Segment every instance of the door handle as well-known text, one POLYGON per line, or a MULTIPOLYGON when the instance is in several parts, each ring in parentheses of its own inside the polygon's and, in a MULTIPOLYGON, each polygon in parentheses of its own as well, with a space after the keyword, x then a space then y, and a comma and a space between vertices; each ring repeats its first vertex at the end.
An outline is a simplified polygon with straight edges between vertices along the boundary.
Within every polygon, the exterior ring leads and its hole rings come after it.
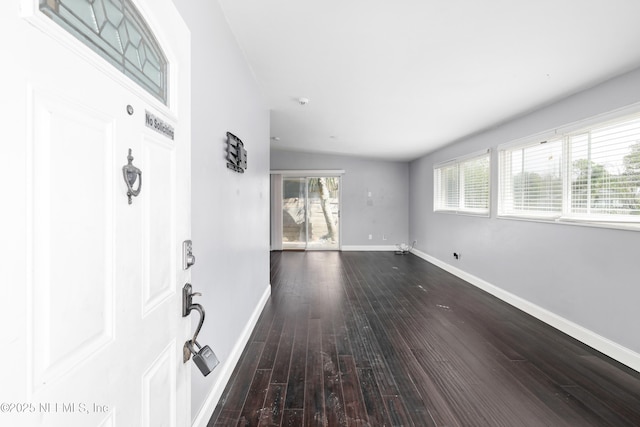
POLYGON ((192 340, 194 343, 199 333, 204 321, 205 316, 205 312, 203 308, 200 304, 193 303, 193 296, 201 296, 202 294, 198 292, 192 292, 192 285, 188 283, 183 286, 183 295, 182 316, 185 317, 189 315, 193 309, 200 313, 200 320, 197 327, 192 340))
POLYGON ((192 291, 192 285, 188 283, 183 286, 183 295, 182 316, 186 317, 194 310, 200 314, 200 319, 197 327, 191 340, 185 342, 183 349, 183 363, 187 362, 193 353, 193 361, 205 377, 216 368, 219 363, 218 358, 208 345, 202 346, 196 341, 203 324, 205 317, 205 310, 199 303, 193 303, 193 297, 202 293, 192 291), (198 347, 198 351, 195 350, 194 345, 198 347))

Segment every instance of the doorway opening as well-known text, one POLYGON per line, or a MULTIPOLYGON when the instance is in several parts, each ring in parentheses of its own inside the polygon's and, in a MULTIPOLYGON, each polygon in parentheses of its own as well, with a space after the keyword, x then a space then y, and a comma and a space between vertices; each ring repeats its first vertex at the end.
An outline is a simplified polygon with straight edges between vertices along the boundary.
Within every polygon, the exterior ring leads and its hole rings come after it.
POLYGON ((301 177, 287 176, 282 178, 282 250, 340 250, 340 194, 341 176, 321 176, 301 177))

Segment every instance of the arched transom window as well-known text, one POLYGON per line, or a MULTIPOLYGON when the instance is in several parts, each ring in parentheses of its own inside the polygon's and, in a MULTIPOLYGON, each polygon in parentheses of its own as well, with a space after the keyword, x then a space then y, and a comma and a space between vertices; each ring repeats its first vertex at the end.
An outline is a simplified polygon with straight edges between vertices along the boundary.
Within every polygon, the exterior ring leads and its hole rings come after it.
POLYGON ((145 21, 130 0, 40 0, 40 10, 142 87, 167 105, 167 61, 157 41, 145 21))

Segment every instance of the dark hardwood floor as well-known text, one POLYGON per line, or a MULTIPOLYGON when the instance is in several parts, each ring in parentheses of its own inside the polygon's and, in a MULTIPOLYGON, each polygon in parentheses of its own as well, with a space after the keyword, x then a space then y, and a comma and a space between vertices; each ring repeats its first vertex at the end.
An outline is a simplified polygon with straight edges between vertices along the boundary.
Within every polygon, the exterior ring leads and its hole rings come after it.
POLYGON ((640 426, 640 374, 622 365, 413 255, 398 256, 390 252, 274 252, 271 256, 272 294, 208 426, 621 426, 640 426))

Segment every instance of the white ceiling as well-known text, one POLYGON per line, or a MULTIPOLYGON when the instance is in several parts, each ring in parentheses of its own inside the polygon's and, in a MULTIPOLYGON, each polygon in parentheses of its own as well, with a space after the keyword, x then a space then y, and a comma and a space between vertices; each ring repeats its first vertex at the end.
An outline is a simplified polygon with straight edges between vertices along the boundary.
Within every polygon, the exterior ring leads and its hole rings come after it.
POLYGON ((401 160, 409 160, 640 66, 640 0, 255 0, 219 0, 230 25, 261 87, 271 113, 271 148, 346 154, 401 160), (296 100, 304 96, 311 101, 303 106, 296 100))

